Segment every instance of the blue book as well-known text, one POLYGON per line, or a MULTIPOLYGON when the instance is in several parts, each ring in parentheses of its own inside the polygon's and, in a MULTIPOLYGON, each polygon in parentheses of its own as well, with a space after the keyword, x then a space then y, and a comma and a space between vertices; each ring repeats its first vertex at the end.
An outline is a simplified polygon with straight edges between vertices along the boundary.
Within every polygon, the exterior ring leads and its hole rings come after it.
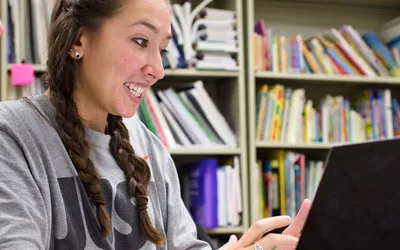
POLYGON ((374 93, 375 98, 377 102, 379 112, 379 116, 378 117, 380 126, 379 133, 379 139, 387 138, 386 125, 385 115, 385 111, 383 101, 382 91, 380 90, 375 90, 374 93))
POLYGON ((211 158, 203 160, 191 168, 190 173, 190 195, 191 211, 194 221, 206 229, 218 228, 218 203, 217 180, 217 175, 218 163, 215 158, 211 158))
POLYGON ((387 46, 384 45, 379 38, 374 32, 369 32, 365 34, 364 33, 363 38, 369 46, 381 60, 384 64, 391 74, 393 76, 400 76, 400 72, 398 70, 395 62, 387 46))
POLYGON ((354 75, 354 73, 347 64, 343 62, 339 56, 335 53, 335 51, 329 48, 327 48, 326 51, 327 54, 332 57, 333 60, 345 71, 347 75, 354 75))
POLYGON ((377 123, 376 125, 376 121, 375 112, 374 97, 372 91, 373 90, 368 90, 369 102, 370 109, 371 113, 371 117, 372 133, 372 139, 375 140, 379 138, 378 125, 377 123))
POLYGON ((390 49, 392 49, 394 47, 398 47, 400 50, 400 33, 399 36, 394 39, 388 43, 389 50, 390 49))
POLYGON ((397 100, 393 98, 392 101, 392 111, 393 121, 393 125, 394 135, 397 136, 398 126, 398 115, 397 117, 398 111, 398 105, 397 100))
POLYGON ((303 55, 304 65, 304 73, 313 73, 313 71, 312 71, 310 66, 308 62, 304 56, 303 55))

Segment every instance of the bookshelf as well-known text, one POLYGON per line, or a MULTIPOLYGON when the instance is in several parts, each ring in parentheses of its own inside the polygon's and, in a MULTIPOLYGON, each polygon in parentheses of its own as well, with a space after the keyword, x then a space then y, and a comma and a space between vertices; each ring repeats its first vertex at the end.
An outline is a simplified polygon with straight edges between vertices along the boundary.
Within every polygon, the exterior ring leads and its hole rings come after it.
POLYGON ((341 144, 317 143, 289 143, 271 142, 257 141, 254 146, 258 149, 320 149, 324 150, 332 148, 334 146, 339 145, 341 144))
MULTIPOLYGON (((218 237, 219 235, 240 234, 244 233, 249 227, 248 193, 247 160, 247 134, 246 109, 245 105, 246 101, 246 88, 245 69, 243 39, 244 34, 243 27, 243 9, 241 0, 225 0, 211 2, 208 7, 230 10, 235 10, 237 22, 236 27, 237 33, 238 47, 237 59, 239 67, 237 71, 209 70, 183 69, 166 69, 166 74, 164 79, 154 86, 154 91, 163 90, 171 87, 182 88, 198 80, 203 81, 205 87, 214 102, 235 132, 237 136, 238 147, 225 146, 217 147, 204 147, 200 146, 188 147, 170 148, 169 150, 177 165, 178 165, 198 159, 213 157, 226 159, 226 158, 238 156, 240 161, 241 170, 242 206, 242 222, 240 226, 230 226, 207 230, 207 233, 213 237, 218 237)), ((202 1, 192 1, 192 6, 196 5, 202 1)))
MULTIPOLYGON (((239 157, 240 164, 242 207, 241 225, 234 227, 225 227, 208 230, 209 235, 212 235, 241 234, 246 231, 249 226, 248 195, 247 158, 246 107, 245 109, 246 97, 246 88, 245 69, 243 39, 243 9, 241 0, 226 0, 222 1, 214 1, 206 6, 209 7, 232 10, 236 12, 237 25, 236 23, 238 46, 237 60, 239 66, 238 70, 233 71, 211 70, 181 69, 165 69, 165 78, 152 87, 155 91, 165 89, 171 87, 183 87, 197 80, 202 80, 205 87, 221 112, 225 117, 232 128, 235 132, 238 145, 234 147, 176 147, 168 149, 174 159, 178 163, 182 160, 186 162, 193 160, 211 157, 222 158, 239 157)), ((0 46, 1 50, 0 83, 0 101, 7 101, 7 87, 11 66, 7 61, 7 28, 6 32, 1 39, 0 46)), ((7 11, 7 1, 1 1, 0 5, 1 9, 0 17, 5 25, 9 14, 7 11)), ((35 75, 39 77, 46 72, 46 65, 40 64, 34 64, 35 75)), ((192 1, 193 7, 202 1, 192 1)), ((23 39, 27 38, 22 34, 23 39)))
POLYGON ((326 94, 339 95, 350 98, 364 89, 375 88, 389 88, 392 92, 392 98, 399 98, 400 78, 388 77, 378 77, 350 76, 303 73, 283 73, 268 71, 254 71, 254 65, 255 59, 253 37, 255 25, 259 20, 264 19, 266 28, 272 28, 273 36, 286 36, 290 37, 301 34, 304 39, 337 27, 347 24, 351 25, 361 34, 371 30, 379 34, 381 26, 386 22, 398 16, 400 12, 400 2, 392 0, 370 0, 366 1, 360 0, 350 2, 345 0, 308 0, 294 1, 286 0, 282 1, 248 0, 245 5, 246 37, 247 44, 246 51, 247 55, 246 59, 247 93, 248 131, 248 151, 250 224, 260 218, 258 207, 259 192, 257 188, 257 180, 254 173, 258 171, 257 160, 267 157, 275 150, 302 152, 323 161, 331 146, 342 145, 344 143, 296 143, 274 142, 256 140, 256 93, 259 87, 263 84, 270 86, 281 83, 284 87, 297 88, 304 88, 306 97, 316 103, 326 94))
POLYGON ((355 76, 350 76, 328 75, 318 75, 302 73, 297 74, 295 73, 285 73, 263 72, 256 72, 254 77, 258 80, 267 79, 271 80, 275 79, 280 81, 290 82, 288 81, 297 82, 301 82, 325 84, 330 84, 328 83, 336 84, 340 84, 344 83, 348 85, 362 85, 367 86, 368 84, 372 84, 376 85, 378 84, 387 86, 388 85, 394 85, 400 86, 400 78, 390 77, 377 77, 355 76))

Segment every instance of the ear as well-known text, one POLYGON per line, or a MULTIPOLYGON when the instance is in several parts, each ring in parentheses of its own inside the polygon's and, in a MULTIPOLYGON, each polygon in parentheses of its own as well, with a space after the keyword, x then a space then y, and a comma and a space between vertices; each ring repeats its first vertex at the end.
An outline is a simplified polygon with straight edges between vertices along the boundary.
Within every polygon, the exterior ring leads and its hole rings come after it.
POLYGON ((70 55, 73 59, 78 60, 82 59, 84 57, 85 53, 88 49, 90 46, 90 39, 91 35, 89 31, 86 29, 81 27, 79 30, 77 37, 75 41, 70 50, 70 55))

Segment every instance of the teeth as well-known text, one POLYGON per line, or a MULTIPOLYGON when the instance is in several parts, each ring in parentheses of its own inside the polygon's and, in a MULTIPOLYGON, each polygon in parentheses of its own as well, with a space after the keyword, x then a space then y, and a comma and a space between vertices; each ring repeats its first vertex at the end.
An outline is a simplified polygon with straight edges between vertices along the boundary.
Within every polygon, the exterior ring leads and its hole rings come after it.
POLYGON ((130 89, 130 91, 134 96, 139 97, 140 97, 143 92, 144 92, 144 87, 139 86, 133 83, 130 83, 128 82, 123 84, 130 89))

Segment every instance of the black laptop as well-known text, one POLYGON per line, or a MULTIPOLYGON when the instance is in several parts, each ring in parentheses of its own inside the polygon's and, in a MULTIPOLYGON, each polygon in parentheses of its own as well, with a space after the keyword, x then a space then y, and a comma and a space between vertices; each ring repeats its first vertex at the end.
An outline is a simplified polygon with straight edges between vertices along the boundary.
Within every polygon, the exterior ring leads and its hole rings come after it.
POLYGON ((298 250, 328 250, 332 249, 339 250, 400 249, 400 138, 391 140, 379 141, 335 147, 330 150, 327 158, 326 167, 297 247, 298 250))

